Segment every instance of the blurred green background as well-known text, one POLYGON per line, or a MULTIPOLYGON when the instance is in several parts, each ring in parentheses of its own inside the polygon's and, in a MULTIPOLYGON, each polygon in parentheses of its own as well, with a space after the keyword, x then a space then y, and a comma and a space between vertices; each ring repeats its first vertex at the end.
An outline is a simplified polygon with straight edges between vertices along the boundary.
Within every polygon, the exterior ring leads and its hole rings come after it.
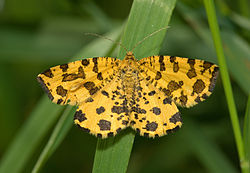
MULTIPOLYGON (((128 16, 133 0, 109 0, 105 1, 69 0, 56 0, 52 1, 46 0, 0 0, 0 158, 5 152, 11 142, 31 113, 44 93, 36 80, 36 76, 42 71, 52 66, 65 63, 77 54, 83 48, 96 38, 84 35, 84 33, 89 32, 102 34, 109 33, 124 25, 128 16)), ((213 94, 205 101, 190 109, 180 108, 183 117, 184 125, 178 132, 154 140, 136 136, 127 171, 131 173, 140 172, 170 172, 174 173, 183 172, 220 172, 224 170, 228 172, 239 172, 239 162, 225 96, 220 78, 219 77, 213 94)), ((250 90, 250 49, 249 45, 250 37, 250 29, 249 12, 235 1, 221 0, 216 2, 216 8, 222 35, 223 43, 231 76, 235 101, 241 123, 243 122, 248 94, 250 90)), ((208 26, 204 7, 202 1, 183 0, 177 2, 161 52, 162 55, 172 55, 204 59, 217 64, 216 56, 208 26)), ((74 126, 43 168, 41 172, 91 172, 97 139, 90 135, 81 131, 74 126)), ((23 171, 30 172, 34 165, 49 137, 47 134, 23 171)))

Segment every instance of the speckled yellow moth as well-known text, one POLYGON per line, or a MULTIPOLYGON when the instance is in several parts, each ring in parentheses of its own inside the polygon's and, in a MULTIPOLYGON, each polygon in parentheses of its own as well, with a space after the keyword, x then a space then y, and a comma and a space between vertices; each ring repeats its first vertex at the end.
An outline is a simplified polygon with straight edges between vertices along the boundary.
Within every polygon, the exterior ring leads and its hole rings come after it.
POLYGON ((177 106, 190 107, 206 99, 212 93, 219 70, 218 66, 212 63, 202 60, 193 59, 170 56, 150 56, 137 61, 132 51, 127 51, 125 58, 121 60, 109 57, 99 57, 84 59, 53 67, 38 75, 37 79, 50 98, 53 102, 62 105, 68 104, 73 105, 79 105, 74 117, 74 122, 83 130, 102 138, 110 137, 115 135, 123 129, 129 126, 136 130, 140 135, 148 137, 159 137, 174 131, 182 126, 182 120, 179 112, 177 106))

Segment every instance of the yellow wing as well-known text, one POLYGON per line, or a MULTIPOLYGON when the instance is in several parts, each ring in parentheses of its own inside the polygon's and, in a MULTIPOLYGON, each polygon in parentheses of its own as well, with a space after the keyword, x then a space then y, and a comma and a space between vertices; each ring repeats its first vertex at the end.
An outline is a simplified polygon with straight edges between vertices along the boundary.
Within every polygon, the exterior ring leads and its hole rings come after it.
POLYGON ((212 92, 215 85, 216 79, 218 75, 219 70, 218 66, 207 61, 191 59, 178 57, 168 56, 153 56, 151 57, 143 58, 138 62, 140 66, 142 76, 147 80, 147 85, 150 84, 157 88, 161 91, 178 105, 185 107, 189 107, 194 105, 206 99, 212 92))
POLYGON ((116 134, 129 125, 129 117, 127 103, 126 99, 124 95, 124 91, 122 89, 121 80, 118 76, 115 79, 103 88, 93 97, 88 98, 86 101, 81 104, 75 114, 74 121, 81 129, 97 136, 97 137, 104 138, 116 135, 116 134))
POLYGON ((114 77, 117 72, 120 61, 116 58, 102 57, 93 58, 85 59, 73 62, 66 64, 53 67, 38 75, 37 79, 40 83, 45 91, 53 102, 62 105, 67 103, 73 105, 80 104, 85 101, 85 100, 99 91, 105 84, 110 82, 114 77))
POLYGON ((146 85, 147 81, 141 79, 140 85, 137 89, 135 98, 136 104, 132 108, 132 112, 130 118, 130 123, 131 127, 137 131, 141 136, 150 137, 159 137, 174 131, 178 129, 182 124, 182 120, 179 112, 174 102, 170 101, 172 100, 165 96, 164 97, 164 93, 159 91, 159 90, 150 84, 146 85))

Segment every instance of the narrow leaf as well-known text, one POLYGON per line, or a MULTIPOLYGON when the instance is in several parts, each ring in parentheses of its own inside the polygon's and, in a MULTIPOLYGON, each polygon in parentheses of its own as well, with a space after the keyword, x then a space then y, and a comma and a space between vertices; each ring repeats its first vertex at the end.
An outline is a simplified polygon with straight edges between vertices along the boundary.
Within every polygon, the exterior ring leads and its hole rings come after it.
POLYGON ((40 101, 38 105, 29 118, 25 123, 17 134, 12 143, 2 158, 0 166, 0 172, 2 173, 9 172, 13 173, 20 172, 25 166, 28 162, 33 153, 47 133, 52 126, 55 122, 63 109, 63 107, 56 105, 51 103, 47 96, 44 96, 40 101))
POLYGON ((244 138, 245 150, 245 154, 246 160, 245 161, 241 163, 244 168, 248 170, 248 173, 250 173, 250 96, 249 94, 248 99, 246 110, 244 122, 244 138))

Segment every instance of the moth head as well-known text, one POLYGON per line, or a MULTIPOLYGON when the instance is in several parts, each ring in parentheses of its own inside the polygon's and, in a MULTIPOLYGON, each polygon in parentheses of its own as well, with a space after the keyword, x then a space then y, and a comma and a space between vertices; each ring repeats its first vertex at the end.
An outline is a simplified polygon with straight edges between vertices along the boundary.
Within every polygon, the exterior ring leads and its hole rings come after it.
POLYGON ((134 55, 132 51, 128 51, 126 54, 126 55, 124 59, 125 60, 135 60, 135 59, 134 55))

